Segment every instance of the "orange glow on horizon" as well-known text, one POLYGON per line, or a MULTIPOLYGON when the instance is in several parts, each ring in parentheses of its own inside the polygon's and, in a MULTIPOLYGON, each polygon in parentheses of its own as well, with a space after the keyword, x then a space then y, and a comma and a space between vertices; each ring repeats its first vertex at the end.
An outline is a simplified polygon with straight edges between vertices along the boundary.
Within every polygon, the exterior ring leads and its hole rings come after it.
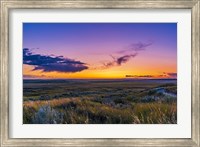
POLYGON ((23 65, 23 69, 24 79, 115 79, 134 78, 173 78, 169 76, 167 76, 161 72, 165 69, 165 73, 176 73, 176 71, 174 70, 170 70, 170 68, 164 68, 164 69, 160 68, 159 70, 153 70, 156 68, 152 67, 152 71, 151 69, 150 71, 148 67, 146 71, 144 67, 143 67, 134 71, 135 70, 128 69, 124 69, 121 67, 115 67, 108 69, 102 69, 92 70, 90 69, 79 72, 73 73, 53 72, 44 72, 40 70, 32 70, 35 68, 29 65, 23 65), (132 77, 125 77, 128 75, 132 75, 132 77), (145 77, 147 75, 150 77, 145 77))

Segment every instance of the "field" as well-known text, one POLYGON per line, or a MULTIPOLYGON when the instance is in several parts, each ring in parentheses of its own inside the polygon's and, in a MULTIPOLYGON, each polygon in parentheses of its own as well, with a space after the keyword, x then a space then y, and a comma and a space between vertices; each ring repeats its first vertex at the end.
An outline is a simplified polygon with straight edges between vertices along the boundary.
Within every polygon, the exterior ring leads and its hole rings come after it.
POLYGON ((26 124, 177 124, 177 84, 175 79, 170 79, 166 80, 162 79, 156 80, 147 79, 141 80, 126 79, 122 80, 23 80, 23 123, 26 124))

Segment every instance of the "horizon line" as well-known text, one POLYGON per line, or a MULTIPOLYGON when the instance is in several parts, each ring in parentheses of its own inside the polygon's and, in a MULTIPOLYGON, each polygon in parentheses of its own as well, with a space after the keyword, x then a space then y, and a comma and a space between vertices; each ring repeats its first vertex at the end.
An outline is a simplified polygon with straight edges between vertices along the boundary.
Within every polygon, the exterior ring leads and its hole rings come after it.
POLYGON ((23 80, 177 80, 177 78, 23 78, 23 80))

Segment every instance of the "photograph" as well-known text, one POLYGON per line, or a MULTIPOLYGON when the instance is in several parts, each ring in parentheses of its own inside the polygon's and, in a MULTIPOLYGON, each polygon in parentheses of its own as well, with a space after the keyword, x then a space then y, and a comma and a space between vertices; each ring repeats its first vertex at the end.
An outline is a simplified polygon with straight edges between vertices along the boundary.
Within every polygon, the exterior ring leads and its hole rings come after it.
POLYGON ((39 0, 23 1, 18 0, 14 1, 3 0, 0 5, 1 12, 0 39, 0 111, 1 118, 0 125, 1 131, 0 146, 4 147, 17 146, 43 146, 47 147, 58 146, 114 146, 119 147, 142 146, 151 147, 160 146, 164 147, 177 146, 200 147, 200 104, 200 77, 200 48, 199 44, 200 36, 200 0, 186 0, 182 1, 158 0, 130 0, 126 1, 120 0, 105 1, 99 0, 83 0, 79 1, 57 0, 37 1, 39 0))
POLYGON ((164 23, 154 23, 114 22, 116 23, 104 22, 99 23, 93 22, 75 22, 77 23, 63 22, 50 23, 44 22, 24 22, 22 27, 23 61, 23 96, 23 124, 177 124, 177 45, 177 23, 172 22, 164 23))

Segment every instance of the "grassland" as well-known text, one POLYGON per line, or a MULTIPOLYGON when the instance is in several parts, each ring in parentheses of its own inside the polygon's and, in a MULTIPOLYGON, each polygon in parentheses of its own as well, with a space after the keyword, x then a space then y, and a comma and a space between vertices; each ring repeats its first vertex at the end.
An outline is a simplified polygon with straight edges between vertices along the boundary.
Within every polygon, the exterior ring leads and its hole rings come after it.
POLYGON ((26 124, 173 124, 177 123, 177 87, 176 80, 24 80, 23 87, 24 85, 23 94, 23 123, 26 124))

